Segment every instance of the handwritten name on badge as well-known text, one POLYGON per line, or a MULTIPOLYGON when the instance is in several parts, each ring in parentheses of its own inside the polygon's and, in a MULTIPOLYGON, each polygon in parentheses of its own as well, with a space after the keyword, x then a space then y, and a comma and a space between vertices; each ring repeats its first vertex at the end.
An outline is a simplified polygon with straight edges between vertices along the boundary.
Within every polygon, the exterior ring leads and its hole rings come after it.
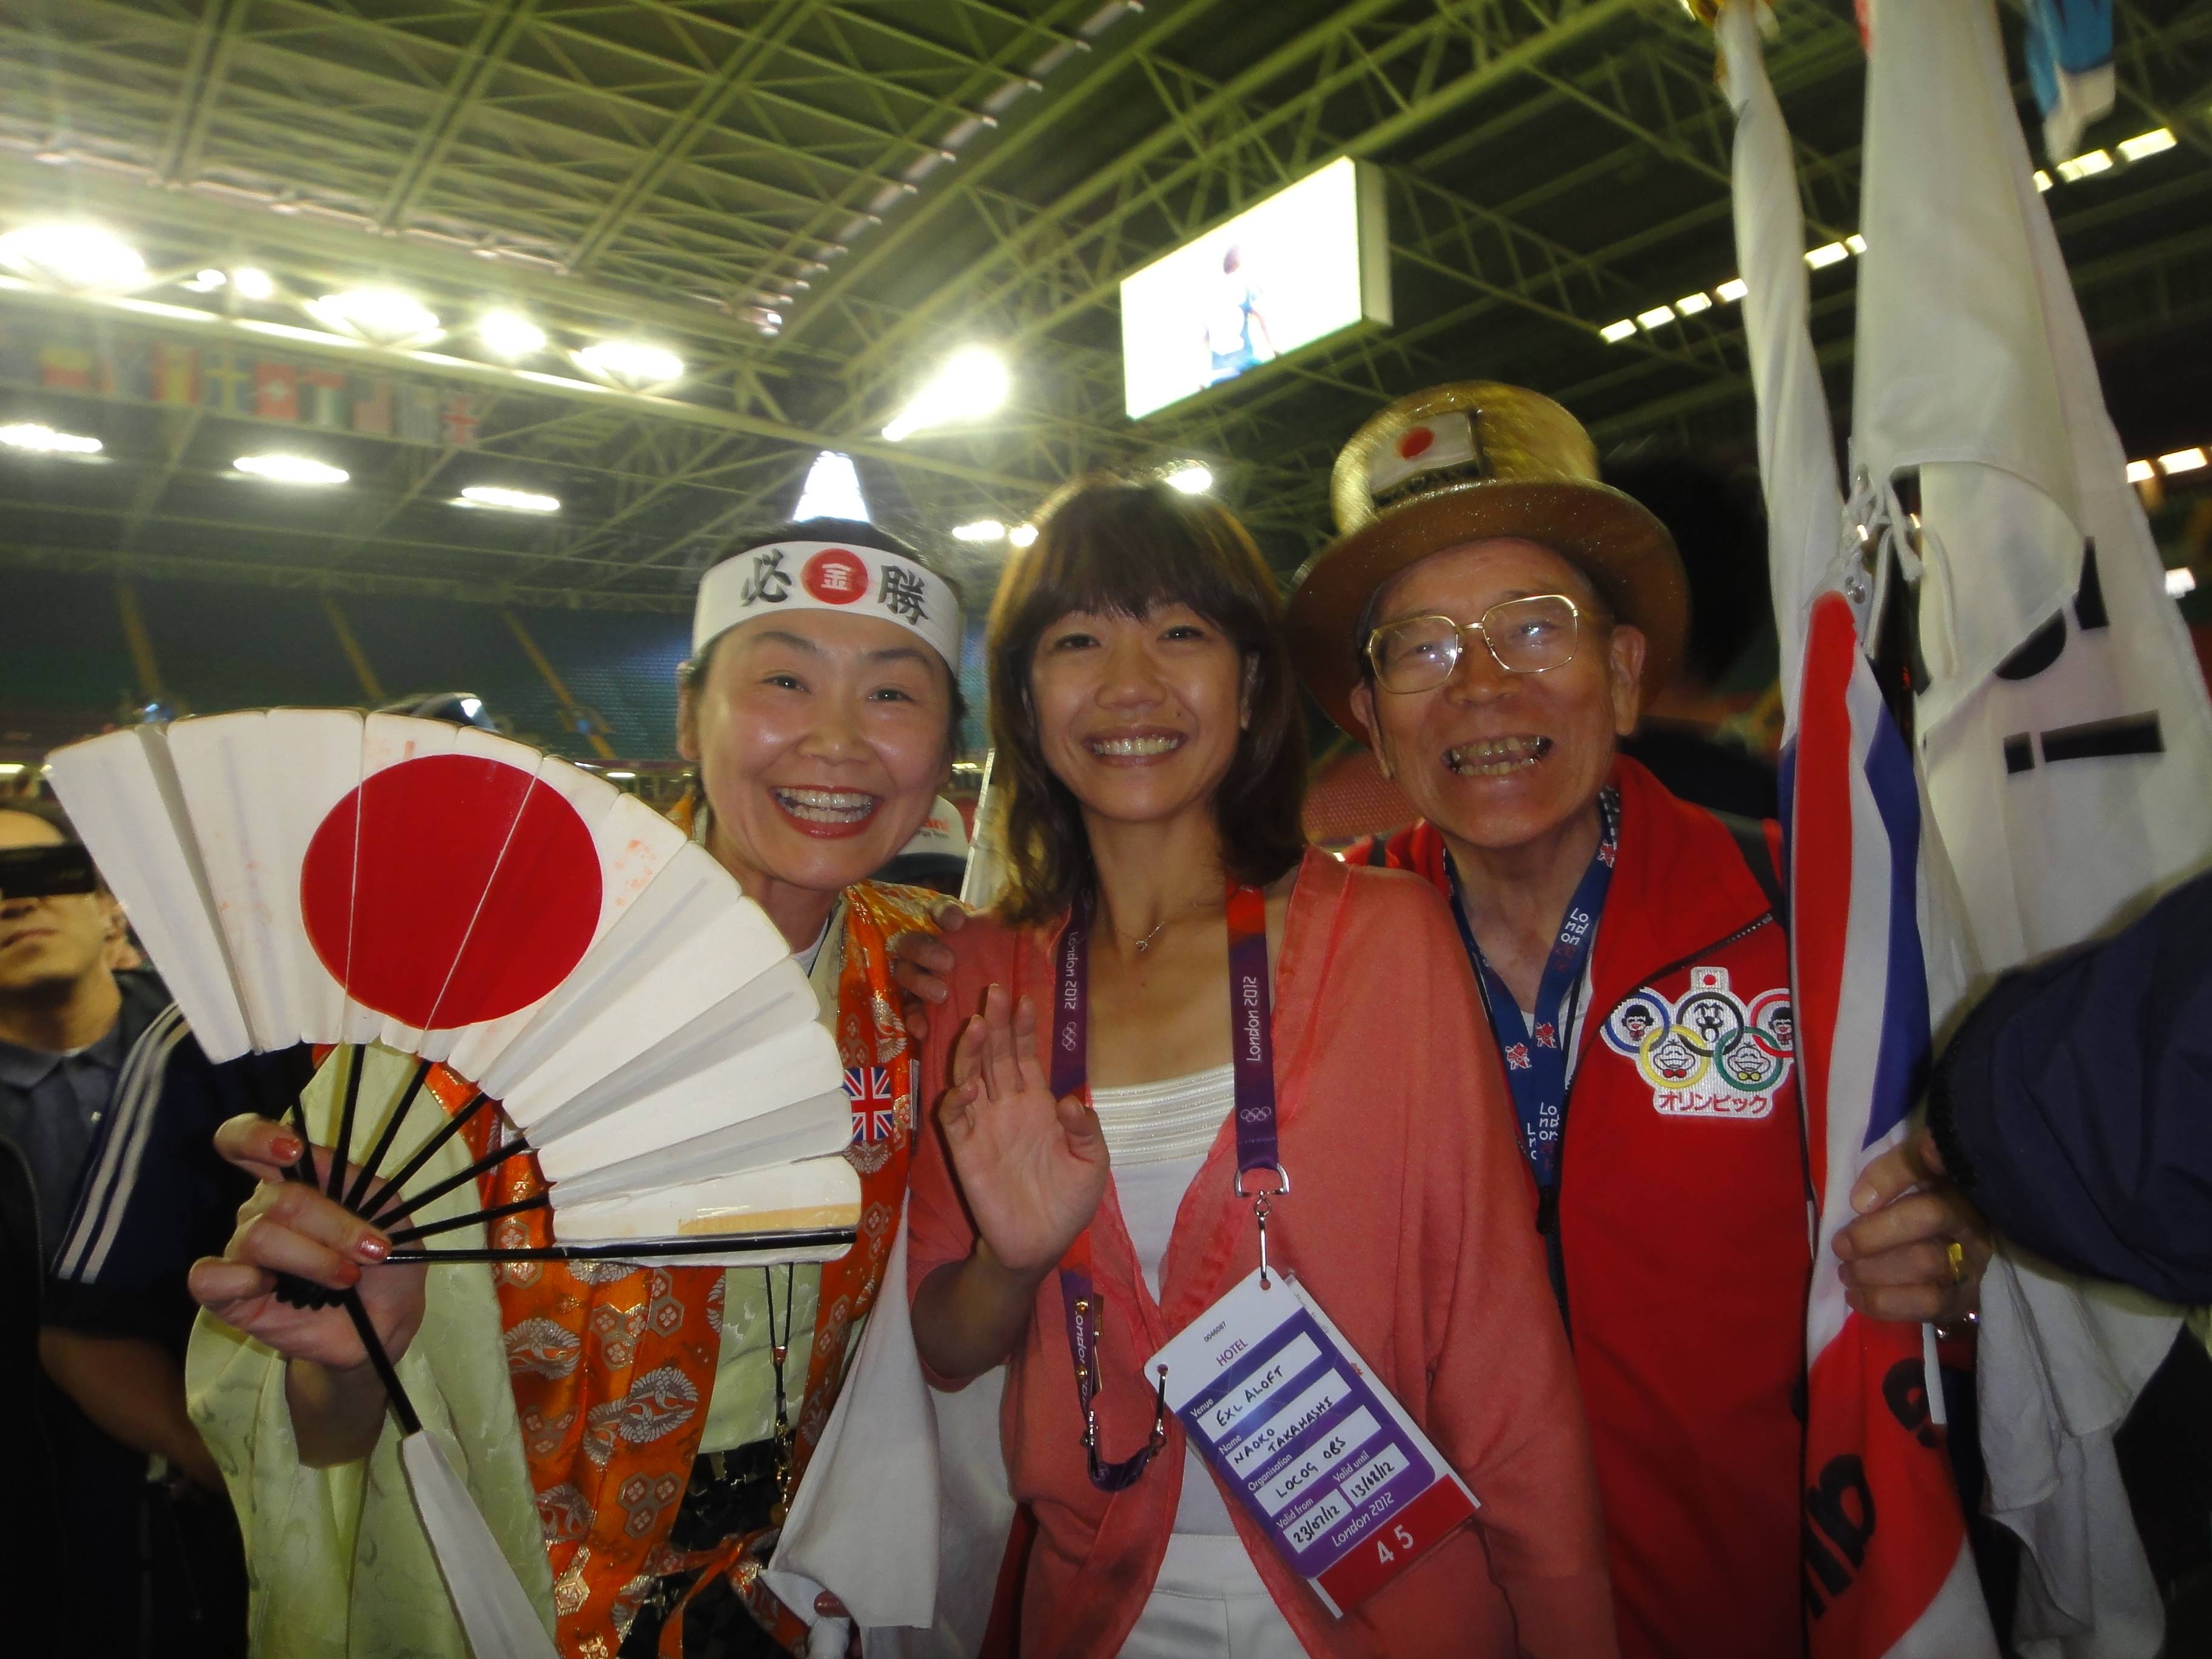
POLYGON ((1281 1275, 1263 1286, 1255 1271, 1147 1362, 1165 1370, 1166 1397, 1201 1453, 1285 1559, 1338 1614, 1382 1588, 1475 1511, 1475 1498, 1302 1286, 1281 1275))
POLYGON ((1363 1407, 1321 1439, 1321 1444, 1260 1488, 1257 1494, 1262 1507, 1273 1516, 1303 1496, 1321 1478, 1378 1432, 1379 1426, 1371 1413, 1363 1407))
POLYGON ((1209 1415, 1211 1429, 1217 1436, 1229 1431, 1246 1412, 1320 1357, 1318 1349, 1311 1340, 1302 1336, 1283 1348, 1262 1370, 1239 1385, 1231 1397, 1214 1407, 1209 1415))
POLYGON ((1315 1426, 1347 1397, 1350 1389, 1342 1376, 1332 1369, 1272 1419, 1253 1427, 1248 1438, 1226 1454, 1231 1465, 1240 1475, 1251 1474, 1271 1462, 1294 1440, 1315 1426))

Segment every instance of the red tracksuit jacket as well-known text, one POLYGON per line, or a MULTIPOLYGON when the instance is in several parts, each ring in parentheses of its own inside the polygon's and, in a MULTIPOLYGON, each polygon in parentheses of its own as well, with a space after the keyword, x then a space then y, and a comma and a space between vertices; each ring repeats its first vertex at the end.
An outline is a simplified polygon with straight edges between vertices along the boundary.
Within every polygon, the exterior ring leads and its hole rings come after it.
MULTIPOLYGON (((1621 796, 1620 854, 1595 944, 1591 996, 1565 1111, 1558 1190, 1538 1215, 1559 1279, 1594 1446, 1624 1659, 1790 1659, 1804 1652, 1800 1560, 1803 1322, 1811 1262, 1808 1200, 1793 1048, 1787 939, 1732 831, 1708 811, 1676 799, 1640 764, 1621 758, 1613 774, 1621 796)), ((1382 861, 1449 888, 1442 836, 1421 823, 1384 843, 1382 861)), ((1366 864, 1376 848, 1365 843, 1348 856, 1366 864)))

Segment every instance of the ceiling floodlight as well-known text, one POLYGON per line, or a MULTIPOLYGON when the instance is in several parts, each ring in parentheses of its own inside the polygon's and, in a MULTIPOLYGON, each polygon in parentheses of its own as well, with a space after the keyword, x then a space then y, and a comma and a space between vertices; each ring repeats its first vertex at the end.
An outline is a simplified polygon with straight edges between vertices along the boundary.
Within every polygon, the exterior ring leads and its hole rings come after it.
POLYGON ((607 341, 596 343, 573 354, 575 362, 587 372, 635 390, 665 386, 681 378, 684 369, 684 362, 671 350, 637 341, 607 341))
POLYGON ((1164 480, 1172 488, 1182 493, 1193 495, 1203 494, 1213 488, 1214 477, 1210 469, 1201 463, 1189 462, 1175 467, 1164 473, 1164 480))
POLYGON ((112 232, 100 226, 81 222, 51 222, 21 227, 0 236, 0 263, 20 272, 65 287, 83 289, 110 289, 127 287, 143 280, 147 270, 143 256, 112 232))
POLYGON ((1741 301, 1748 293, 1747 285, 1741 277, 1733 277, 1720 283, 1714 291, 1716 297, 1723 303, 1735 303, 1741 301))
POLYGON ((884 438, 896 443, 917 432, 973 420, 991 414, 1004 405, 1012 391, 1009 373, 1001 356, 987 347, 966 347, 949 358, 882 432, 884 438))
POLYGON ((2198 586, 2193 571, 2186 567, 2166 568, 2164 576, 2166 592, 2170 598, 2180 599, 2194 592, 2198 586))
POLYGON ((1634 319, 1624 319, 1606 325, 1600 331, 1601 338, 1607 343, 1616 343, 1632 337, 1637 331, 1634 319))
POLYGON ((634 780, 637 775, 633 769, 610 769, 603 775, 610 780, 619 781, 628 781, 634 780))
POLYGON ((280 453, 242 456, 233 463, 238 472, 274 482, 305 485, 334 485, 347 482, 350 475, 343 470, 304 457, 280 453))
POLYGON ((231 284, 241 297, 252 301, 267 301, 275 295, 275 282, 267 271, 255 267, 235 268, 229 273, 231 284))
POLYGON ((226 286, 229 281, 227 273, 217 268, 204 268, 197 272, 194 276, 179 284, 189 291, 198 293, 207 293, 226 286))
POLYGON ((483 711, 483 701, 473 696, 465 696, 459 699, 459 708, 465 718, 472 720, 476 720, 483 711))
POLYGON ((2146 460, 2130 460, 2126 464, 2125 477, 2129 483, 2138 484, 2150 482, 2156 475, 2151 463, 2146 460))
POLYGON ((2162 471, 2169 474, 2200 469, 2209 465, 2206 450, 2199 446, 2189 448, 2161 455, 2156 459, 2158 465, 2162 471))
POLYGON ((95 437, 64 433, 40 424, 25 422, 0 427, 0 445, 35 453, 88 455, 100 453, 105 446, 95 437))
POLYGON ((2160 127, 2120 142, 2117 147, 2121 155, 2132 163, 2174 148, 2179 141, 2169 129, 2160 127))
POLYGON ((549 341, 544 331, 520 313, 508 310, 494 310, 479 319, 477 331, 482 343, 494 355, 511 361, 537 354, 544 349, 549 341))
POLYGON ((1808 265, 1815 270, 1825 269, 1845 260, 1849 256, 1849 250, 1843 241, 1835 241, 1808 250, 1803 257, 1808 265))
POLYGON ((1671 307, 1663 305, 1639 313, 1635 320, 1645 331, 1651 331, 1675 320, 1675 313, 1671 307))
POLYGON ((2115 165, 2109 153, 2099 148, 2057 164, 2057 173, 2061 179, 2069 182, 2100 174, 2111 169, 2115 165))
POLYGON ((1025 549, 1032 545, 1036 541, 1039 532, 1036 525, 1025 523, 1013 527, 1007 534, 1007 539, 1011 545, 1018 549, 1025 549))
POLYGON ((1865 238, 1861 234, 1855 233, 1844 238, 1844 244, 1848 251, 1854 256, 1863 256, 1866 253, 1868 246, 1865 238))
POLYGON ((1683 296, 1674 302, 1674 308, 1680 316, 1686 317, 1701 313, 1711 309, 1713 302, 1710 296, 1701 292, 1683 296))
POLYGON ((562 505, 559 500, 550 495, 502 487, 484 485, 465 487, 455 499, 456 504, 519 512, 546 514, 557 512, 562 505))
POLYGON ((2054 180, 2049 173, 2041 169, 2037 169, 2033 175, 2034 185, 2039 193, 2046 193, 2053 187, 2054 180))
POLYGON ((1007 528, 1000 521, 990 518, 956 526, 951 532, 957 540, 971 543, 988 543, 1005 539, 1007 528))
POLYGON ((825 451, 818 453, 811 466, 793 516, 796 520, 830 518, 869 522, 869 514, 855 466, 850 457, 842 453, 825 451))
POLYGON ((326 295, 306 307, 309 313, 337 331, 386 345, 434 339, 441 333, 439 317, 412 295, 395 289, 369 287, 326 295))

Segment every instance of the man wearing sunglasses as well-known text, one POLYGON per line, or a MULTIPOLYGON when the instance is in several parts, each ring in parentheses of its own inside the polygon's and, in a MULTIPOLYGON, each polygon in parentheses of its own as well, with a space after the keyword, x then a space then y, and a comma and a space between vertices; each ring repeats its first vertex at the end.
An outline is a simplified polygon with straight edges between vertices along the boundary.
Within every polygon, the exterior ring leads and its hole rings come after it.
MULTIPOLYGON (((1363 426, 1336 463, 1332 493, 1340 535, 1301 573, 1288 612, 1298 667, 1326 711, 1367 744, 1422 818, 1352 856, 1418 872, 1450 902, 1511 1087, 1556 1296, 1572 1338, 1606 1515, 1621 1650, 1631 1659, 1780 1659, 1803 1651, 1800 1550, 1803 1319, 1812 1260, 1776 826, 1723 819, 1678 799, 1615 747, 1679 660, 1689 617, 1682 563, 1664 527, 1635 501, 1600 483, 1590 440, 1564 408, 1521 388, 1475 382, 1440 387, 1395 403, 1363 426)), ((1988 1250, 1973 1211, 1949 1193, 1924 1193, 1861 1217, 1843 1267, 1854 1302, 1877 1316, 1928 1320, 1964 1313, 1988 1250)))
POLYGON ((14 1427, 24 1486, 13 1490, 0 1528, 0 1557, 40 1592, 15 1598, 23 1650, 94 1656, 215 1656, 245 1650, 244 1568, 220 1474, 186 1414, 181 1359, 195 1309, 183 1286, 192 1258, 221 1246, 243 1191, 211 1149, 213 1126, 260 1098, 249 1067, 285 1076, 286 1056, 210 1066, 151 971, 112 969, 122 916, 63 814, 42 805, 0 806, 0 1418, 14 1427), (149 1459, 163 1458, 171 1478, 153 1485, 149 1459))

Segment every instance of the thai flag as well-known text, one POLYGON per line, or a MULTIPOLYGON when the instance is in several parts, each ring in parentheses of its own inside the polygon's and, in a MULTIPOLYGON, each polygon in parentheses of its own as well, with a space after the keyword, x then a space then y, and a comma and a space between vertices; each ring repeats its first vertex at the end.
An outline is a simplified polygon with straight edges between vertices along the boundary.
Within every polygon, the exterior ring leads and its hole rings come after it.
POLYGON ((1921 933, 1922 821, 1914 758, 1884 702, 1841 583, 1869 600, 1869 570, 1847 543, 1825 395, 1809 333, 1803 228, 1788 131, 1765 72, 1752 5, 1729 0, 1717 20, 1730 100, 1739 118, 1734 161, 1737 240, 1754 381, 1787 723, 1783 790, 1801 1104, 1805 1115, 1814 1258, 1806 1315, 1807 1416, 1802 1567, 1812 1659, 1994 1659, 1996 1651, 1944 1443, 1931 1334, 1919 1326, 1869 1320, 1845 1304, 1832 1240, 1855 1217, 1848 1195, 1865 1166, 1900 1141, 1931 1051, 1929 983, 1921 933))
POLYGON ((1802 1556, 1813 1659, 1875 1659, 1895 1654, 1969 1659, 1996 1653, 1947 1453, 1931 1344, 1921 1326, 1871 1320, 1847 1307, 1830 1244, 1854 1216, 1849 1193, 1867 1164, 1900 1142, 1930 1054, 1929 1000, 1919 929, 1921 815, 1912 757, 1884 703, 1847 601, 1833 592, 1814 601, 1805 641, 1796 738, 1784 754, 1784 798, 1800 1057, 1812 1200, 1817 1207, 1815 1263, 1807 1313, 1808 1402, 1802 1556))

